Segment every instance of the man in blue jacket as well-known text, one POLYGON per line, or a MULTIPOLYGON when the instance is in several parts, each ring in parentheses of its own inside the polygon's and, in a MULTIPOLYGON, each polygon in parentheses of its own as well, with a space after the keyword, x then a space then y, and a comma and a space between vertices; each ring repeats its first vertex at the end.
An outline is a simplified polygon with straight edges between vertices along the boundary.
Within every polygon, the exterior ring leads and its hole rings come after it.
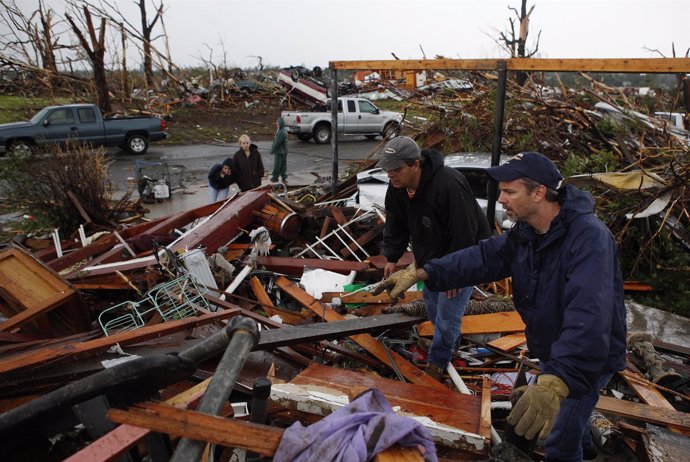
MULTIPOLYGON (((385 198, 386 220, 383 236, 383 253, 388 261, 384 269, 384 277, 389 277, 410 242, 416 262, 409 268, 420 267, 433 258, 438 258, 460 249, 471 246, 491 235, 488 221, 477 202, 465 177, 459 172, 444 165, 442 154, 434 150, 421 150, 415 141, 408 137, 396 137, 387 143, 378 166, 387 172, 390 181, 385 198)), ((428 352, 426 372, 437 380, 441 379, 453 352, 457 350, 460 339, 462 317, 473 290, 470 285, 441 291, 424 289, 423 296, 427 313, 434 326, 434 333, 428 352)))
POLYGON ((625 368, 626 328, 622 278, 619 268, 616 243, 608 228, 594 215, 594 201, 591 195, 570 185, 561 187, 562 176, 551 160, 538 153, 525 151, 506 163, 488 170, 489 175, 499 183, 500 195, 498 199, 515 225, 508 233, 485 240, 474 246, 431 261, 411 275, 383 283, 395 297, 419 280, 424 280, 432 290, 443 290, 498 280, 512 275, 514 303, 525 323, 528 349, 539 359, 542 373, 535 384, 515 389, 513 398, 516 403, 507 420, 518 434, 530 439, 537 437, 544 442, 546 460, 579 461, 593 449, 588 420, 602 389, 614 373, 625 368))

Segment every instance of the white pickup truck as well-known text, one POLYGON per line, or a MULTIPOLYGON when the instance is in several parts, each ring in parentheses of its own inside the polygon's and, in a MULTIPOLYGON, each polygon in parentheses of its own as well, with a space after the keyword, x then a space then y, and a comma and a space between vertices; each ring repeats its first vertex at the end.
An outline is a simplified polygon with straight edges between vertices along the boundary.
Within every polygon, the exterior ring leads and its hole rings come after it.
MULTIPOLYGON (((370 139, 381 136, 387 139, 396 135, 402 122, 402 117, 400 113, 380 110, 370 101, 362 98, 350 97, 338 98, 338 133, 344 135, 362 135, 370 139)), ((328 144, 331 139, 331 108, 329 99, 324 106, 323 111, 315 112, 304 112, 284 111, 281 115, 285 122, 288 133, 295 134, 301 141, 308 141, 313 138, 317 144, 328 144)))

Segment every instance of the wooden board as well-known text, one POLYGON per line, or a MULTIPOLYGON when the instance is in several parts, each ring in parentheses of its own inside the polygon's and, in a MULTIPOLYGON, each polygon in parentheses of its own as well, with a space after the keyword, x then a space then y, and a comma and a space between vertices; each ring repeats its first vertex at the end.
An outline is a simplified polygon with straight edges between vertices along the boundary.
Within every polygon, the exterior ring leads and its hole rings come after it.
POLYGON ((668 425, 675 426, 685 431, 690 431, 690 414, 674 410, 657 407, 639 403, 601 396, 597 402, 596 409, 605 414, 612 414, 652 423, 659 425, 668 425))
MULTIPOLYGON (((393 362, 395 366, 405 378, 413 383, 424 385, 435 388, 446 388, 441 384, 432 378, 415 366, 393 351, 389 350, 383 345, 369 334, 357 334, 349 337, 355 342, 377 358, 384 364, 391 367, 390 363, 393 362)), ((322 317, 327 321, 340 320, 346 319, 343 316, 318 301, 303 290, 296 284, 283 277, 276 279, 276 283, 281 289, 294 298, 302 305, 322 317)))
POLYGON ((690 58, 629 58, 617 59, 613 58, 599 59, 547 59, 525 58, 511 58, 507 59, 430 59, 408 60, 376 60, 354 61, 329 61, 329 68, 337 70, 419 70, 462 70, 493 71, 498 70, 500 64, 504 64, 507 71, 587 72, 619 72, 642 73, 690 73, 690 58))
POLYGON ((395 408, 397 413, 426 417, 435 423, 430 426, 432 428, 436 425, 441 428, 445 426, 465 432, 470 440, 477 444, 477 447, 471 448, 461 441, 436 442, 444 446, 455 447, 481 453, 489 436, 479 438, 482 427, 482 396, 464 395, 446 388, 434 389, 379 377, 374 374, 365 374, 316 364, 312 364, 288 383, 317 390, 337 392, 350 397, 371 388, 375 388, 382 392, 391 405, 395 408))
POLYGON ((518 347, 526 343, 526 337, 524 332, 517 333, 506 335, 494 340, 488 342, 488 346, 489 345, 502 351, 508 352, 513 350, 518 347))
POLYGON ((116 344, 126 345, 139 343, 144 341, 187 329, 191 329, 195 327, 235 316, 240 313, 240 309, 225 310, 214 313, 172 321, 156 325, 142 327, 133 331, 120 332, 108 337, 77 343, 44 348, 37 350, 0 359, 0 374, 18 370, 78 354, 94 354, 106 350, 116 344))
POLYGON ((12 248, 0 254, 0 295, 12 309, 15 313, 4 313, 9 318, 0 324, 0 331, 9 331, 17 327, 41 317, 41 330, 49 329, 46 333, 51 333, 53 327, 43 315, 62 305, 69 304, 69 316, 61 321, 67 326, 66 330, 72 333, 86 330, 90 327, 85 314, 78 311, 80 307, 76 304, 77 294, 75 289, 61 278, 53 271, 31 256, 16 248, 12 248))
MULTIPOLYGON (((494 333, 507 333, 525 331, 525 325, 520 316, 515 310, 509 312, 505 312, 477 315, 463 316, 461 330, 463 335, 494 333)), ((419 336, 433 336, 433 324, 428 321, 417 326, 419 336)))

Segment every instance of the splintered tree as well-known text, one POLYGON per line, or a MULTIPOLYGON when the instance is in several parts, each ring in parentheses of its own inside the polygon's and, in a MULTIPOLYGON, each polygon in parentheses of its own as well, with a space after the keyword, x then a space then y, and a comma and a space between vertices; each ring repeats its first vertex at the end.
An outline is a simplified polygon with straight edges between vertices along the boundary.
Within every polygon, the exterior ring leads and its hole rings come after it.
POLYGON ((83 20, 89 35, 90 43, 86 38, 82 32, 80 27, 70 15, 66 12, 65 16, 77 38, 81 47, 88 57, 92 65, 98 105, 104 113, 109 113, 112 111, 110 99, 104 59, 106 47, 105 38, 106 20, 103 16, 101 19, 98 37, 94 27, 91 14, 87 6, 83 6, 83 20))
POLYGON ((163 1, 161 0, 157 6, 152 2, 155 9, 155 15, 150 20, 146 4, 147 0, 134 0, 140 12, 139 17, 141 23, 140 30, 130 21, 131 14, 127 14, 121 11, 116 3, 106 0, 100 0, 97 5, 84 0, 83 3, 87 4, 92 10, 97 12, 102 16, 106 18, 114 24, 118 24, 120 28, 135 40, 141 42, 141 47, 143 58, 143 65, 146 84, 148 88, 156 88, 153 67, 154 56, 162 57, 169 61, 169 57, 164 57, 154 48, 153 43, 159 36, 153 36, 153 32, 155 27, 160 20, 162 27, 164 8, 163 1))
MULTIPOLYGON (((521 0, 521 8, 519 12, 513 7, 508 8, 515 13, 515 18, 509 18, 510 30, 507 34, 502 31, 499 35, 499 44, 509 53, 511 58, 529 58, 533 56, 538 52, 539 42, 541 32, 538 33, 536 41, 532 50, 527 50, 527 39, 529 32, 529 25, 530 17, 536 5, 533 5, 527 10, 527 0, 521 0), (516 18, 519 25, 519 30, 516 32, 516 18)), ((527 79, 527 73, 523 72, 519 72, 517 76, 518 85, 523 86, 527 79)))

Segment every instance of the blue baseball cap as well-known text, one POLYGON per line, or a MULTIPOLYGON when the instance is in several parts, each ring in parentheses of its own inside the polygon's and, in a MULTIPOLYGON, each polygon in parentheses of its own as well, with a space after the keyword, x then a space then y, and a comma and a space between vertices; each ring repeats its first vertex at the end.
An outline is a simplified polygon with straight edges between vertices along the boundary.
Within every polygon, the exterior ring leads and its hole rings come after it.
POLYGON ((535 152, 522 152, 513 157, 502 165, 489 168, 487 172, 490 177, 499 182, 508 182, 516 180, 523 177, 527 177, 553 190, 557 190, 561 187, 563 178, 561 174, 553 162, 542 154, 535 152))

